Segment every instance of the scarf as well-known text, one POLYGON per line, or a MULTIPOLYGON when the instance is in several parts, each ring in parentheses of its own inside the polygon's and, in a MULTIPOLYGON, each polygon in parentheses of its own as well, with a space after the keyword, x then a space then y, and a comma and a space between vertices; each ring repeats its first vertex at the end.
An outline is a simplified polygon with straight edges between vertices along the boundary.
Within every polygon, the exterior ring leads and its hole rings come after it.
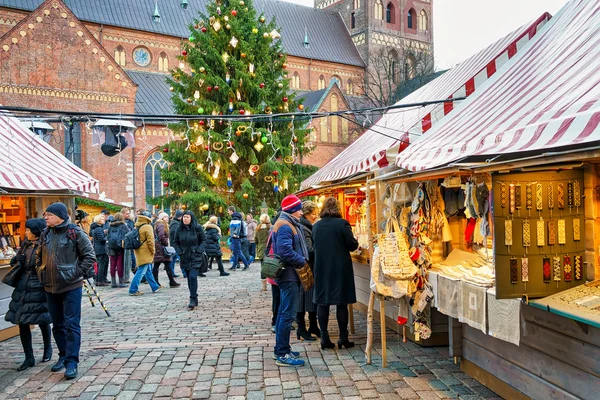
POLYGON ((302 228, 298 219, 287 213, 282 211, 279 218, 284 220, 292 224, 296 229, 298 233, 297 235, 299 243, 301 248, 302 254, 308 261, 309 255, 305 239, 302 233, 302 228))

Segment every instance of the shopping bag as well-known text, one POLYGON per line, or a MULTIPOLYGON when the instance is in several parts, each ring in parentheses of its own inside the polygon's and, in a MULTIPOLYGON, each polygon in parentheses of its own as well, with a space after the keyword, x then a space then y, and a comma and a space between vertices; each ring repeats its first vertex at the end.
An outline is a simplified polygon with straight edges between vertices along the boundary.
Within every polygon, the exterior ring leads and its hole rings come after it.
POLYGON ((418 269, 409 256, 409 247, 406 235, 400 228, 397 219, 393 217, 387 220, 385 232, 378 236, 378 241, 380 249, 380 265, 382 273, 387 277, 391 279, 398 279, 402 280, 411 278, 417 273, 418 269))

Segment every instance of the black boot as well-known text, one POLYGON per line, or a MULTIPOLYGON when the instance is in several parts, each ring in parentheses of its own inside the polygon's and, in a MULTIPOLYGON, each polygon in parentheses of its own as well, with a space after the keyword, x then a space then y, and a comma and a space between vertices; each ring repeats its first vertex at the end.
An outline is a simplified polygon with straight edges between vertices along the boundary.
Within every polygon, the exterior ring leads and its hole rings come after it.
POLYGON ((338 342, 338 348, 341 349, 345 347, 348 348, 354 347, 355 343, 348 340, 348 321, 349 317, 347 305, 336 305, 336 314, 340 336, 338 342))
POLYGON ((317 316, 321 330, 321 342, 320 340, 322 350, 335 348, 335 344, 331 342, 329 337, 327 327, 328 329, 329 313, 329 306, 325 305, 318 305, 317 312, 317 316))
POLYGON ((171 288, 175 288, 181 286, 179 283, 174 280, 173 272, 170 267, 170 265, 166 265, 165 263, 165 268, 169 281, 169 285, 171 288))
POLYGON ((188 306, 188 310, 194 310, 194 308, 195 308, 198 300, 191 297, 190 298, 188 306))
POLYGON ((31 333, 29 325, 19 325, 19 330, 22 346, 24 350, 25 355, 25 359, 21 366, 17 367, 17 371, 22 371, 34 366, 35 362, 32 345, 32 340, 31 333))
POLYGON ((315 312, 309 312, 308 315, 309 323, 309 327, 308 332, 313 335, 314 335, 319 338, 321 337, 321 332, 318 326, 317 319, 317 313, 315 312))
POLYGON ((41 361, 42 363, 50 361, 52 357, 52 353, 51 334, 51 329, 49 324, 40 324, 39 327, 43 337, 44 347, 43 357, 41 361))
POLYGON ((111 276, 111 288, 115 288, 119 287, 117 285, 116 278, 115 276, 111 276))
POLYGON ((230 274, 226 272, 225 272, 223 264, 220 257, 215 261, 217 261, 218 267, 220 274, 220 276, 229 276, 230 274))
POLYGON ((297 331, 297 339, 300 340, 311 341, 315 341, 316 339, 312 337, 312 336, 306 329, 306 325, 304 316, 304 312, 298 312, 297 315, 296 321, 298 326, 297 331))

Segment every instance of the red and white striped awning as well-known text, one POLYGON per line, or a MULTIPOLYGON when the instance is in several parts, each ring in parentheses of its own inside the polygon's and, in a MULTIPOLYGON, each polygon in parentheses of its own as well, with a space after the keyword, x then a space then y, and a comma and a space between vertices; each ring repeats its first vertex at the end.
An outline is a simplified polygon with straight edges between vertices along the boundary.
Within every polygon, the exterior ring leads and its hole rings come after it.
POLYGON ((600 58, 600 0, 572 0, 551 19, 532 40, 491 79, 420 140, 410 145, 408 150, 398 156, 396 165, 410 170, 418 171, 448 164, 468 157, 527 152, 562 148, 600 141, 600 68, 598 62, 600 58))
MULTIPOLYGON (((335 158, 301 184, 301 190, 326 182, 339 180, 363 172, 372 171, 394 163, 399 153, 416 137, 429 130, 442 118, 453 111, 456 106, 453 101, 423 107, 390 110, 373 126, 335 158)), ((468 59, 456 67, 399 101, 396 105, 421 103, 431 101, 469 96, 478 90, 480 86, 498 71, 501 67, 521 50, 551 17, 546 13, 535 21, 516 30, 468 59)))
POLYGON ((0 173, 0 189, 13 189, 31 191, 73 190, 91 193, 98 193, 99 186, 97 180, 93 178, 87 173, 70 162, 61 154, 21 124, 17 119, 6 114, 0 114, 0 173))

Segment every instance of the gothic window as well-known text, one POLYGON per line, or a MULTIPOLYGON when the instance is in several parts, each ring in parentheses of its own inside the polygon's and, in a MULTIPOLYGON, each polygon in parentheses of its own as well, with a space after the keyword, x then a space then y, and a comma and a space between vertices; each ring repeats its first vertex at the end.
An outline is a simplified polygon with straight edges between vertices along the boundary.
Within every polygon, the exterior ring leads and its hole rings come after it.
MULTIPOLYGON (((339 130, 338 126, 340 117, 332 116, 331 119, 331 143, 339 143, 339 130)), ((338 112, 338 98, 336 95, 332 95, 330 101, 330 106, 331 112, 338 112)))
POLYGON ((420 15, 418 21, 418 29, 422 31, 427 31, 428 29, 428 18, 427 14, 425 10, 421 10, 420 15))
POLYGON ((361 3, 360 0, 354 0, 353 4, 354 8, 355 9, 359 9, 361 7, 361 3))
POLYGON ((81 153, 82 155, 81 146, 81 127, 80 123, 69 122, 65 127, 65 136, 64 145, 65 157, 75 165, 80 167, 82 166, 81 153))
POLYGON ((346 92, 348 95, 352 95, 354 94, 354 90, 352 81, 349 79, 347 82, 346 92))
MULTIPOLYGON (((162 152, 156 151, 150 155, 146 163, 144 172, 145 176, 145 191, 146 197, 155 197, 163 195, 165 190, 161 176, 161 170, 167 167, 167 162, 162 157, 162 152)), ((153 205, 147 205, 147 209, 152 209, 153 205)), ((159 208, 164 209, 164 206, 159 208)))
POLYGON ((356 21, 355 14, 353 11, 351 14, 351 29, 354 29, 356 26, 356 21))
POLYGON ((394 18, 395 9, 393 4, 391 2, 387 4, 386 8, 386 12, 385 21, 392 24, 395 23, 394 18))
MULTIPOLYGON (((328 138, 328 117, 322 117, 320 120, 320 142, 326 143, 329 141, 328 138)), ((325 113, 327 111, 325 110, 321 110, 321 112, 325 113)))
POLYGON ((114 54, 115 62, 121 66, 125 66, 126 64, 126 60, 125 51, 123 47, 119 45, 115 50, 114 54))
POLYGON ((158 62, 158 67, 159 71, 164 72, 168 72, 169 70, 169 61, 167 56, 165 52, 161 52, 159 55, 158 62))
POLYGON ((415 22, 416 14, 415 10, 411 8, 408 12, 407 19, 407 25, 408 29, 415 29, 415 22))
POLYGON ((325 89, 325 80, 323 75, 322 74, 319 78, 317 88, 317 90, 325 89))
POLYGON ((382 1, 380 0, 376 0, 374 7, 374 15, 375 19, 380 20, 384 19, 383 18, 383 8, 382 1))
POLYGON ((291 80, 291 84, 292 88, 297 89, 301 88, 300 87, 300 78, 297 72, 294 72, 294 73, 291 80))

